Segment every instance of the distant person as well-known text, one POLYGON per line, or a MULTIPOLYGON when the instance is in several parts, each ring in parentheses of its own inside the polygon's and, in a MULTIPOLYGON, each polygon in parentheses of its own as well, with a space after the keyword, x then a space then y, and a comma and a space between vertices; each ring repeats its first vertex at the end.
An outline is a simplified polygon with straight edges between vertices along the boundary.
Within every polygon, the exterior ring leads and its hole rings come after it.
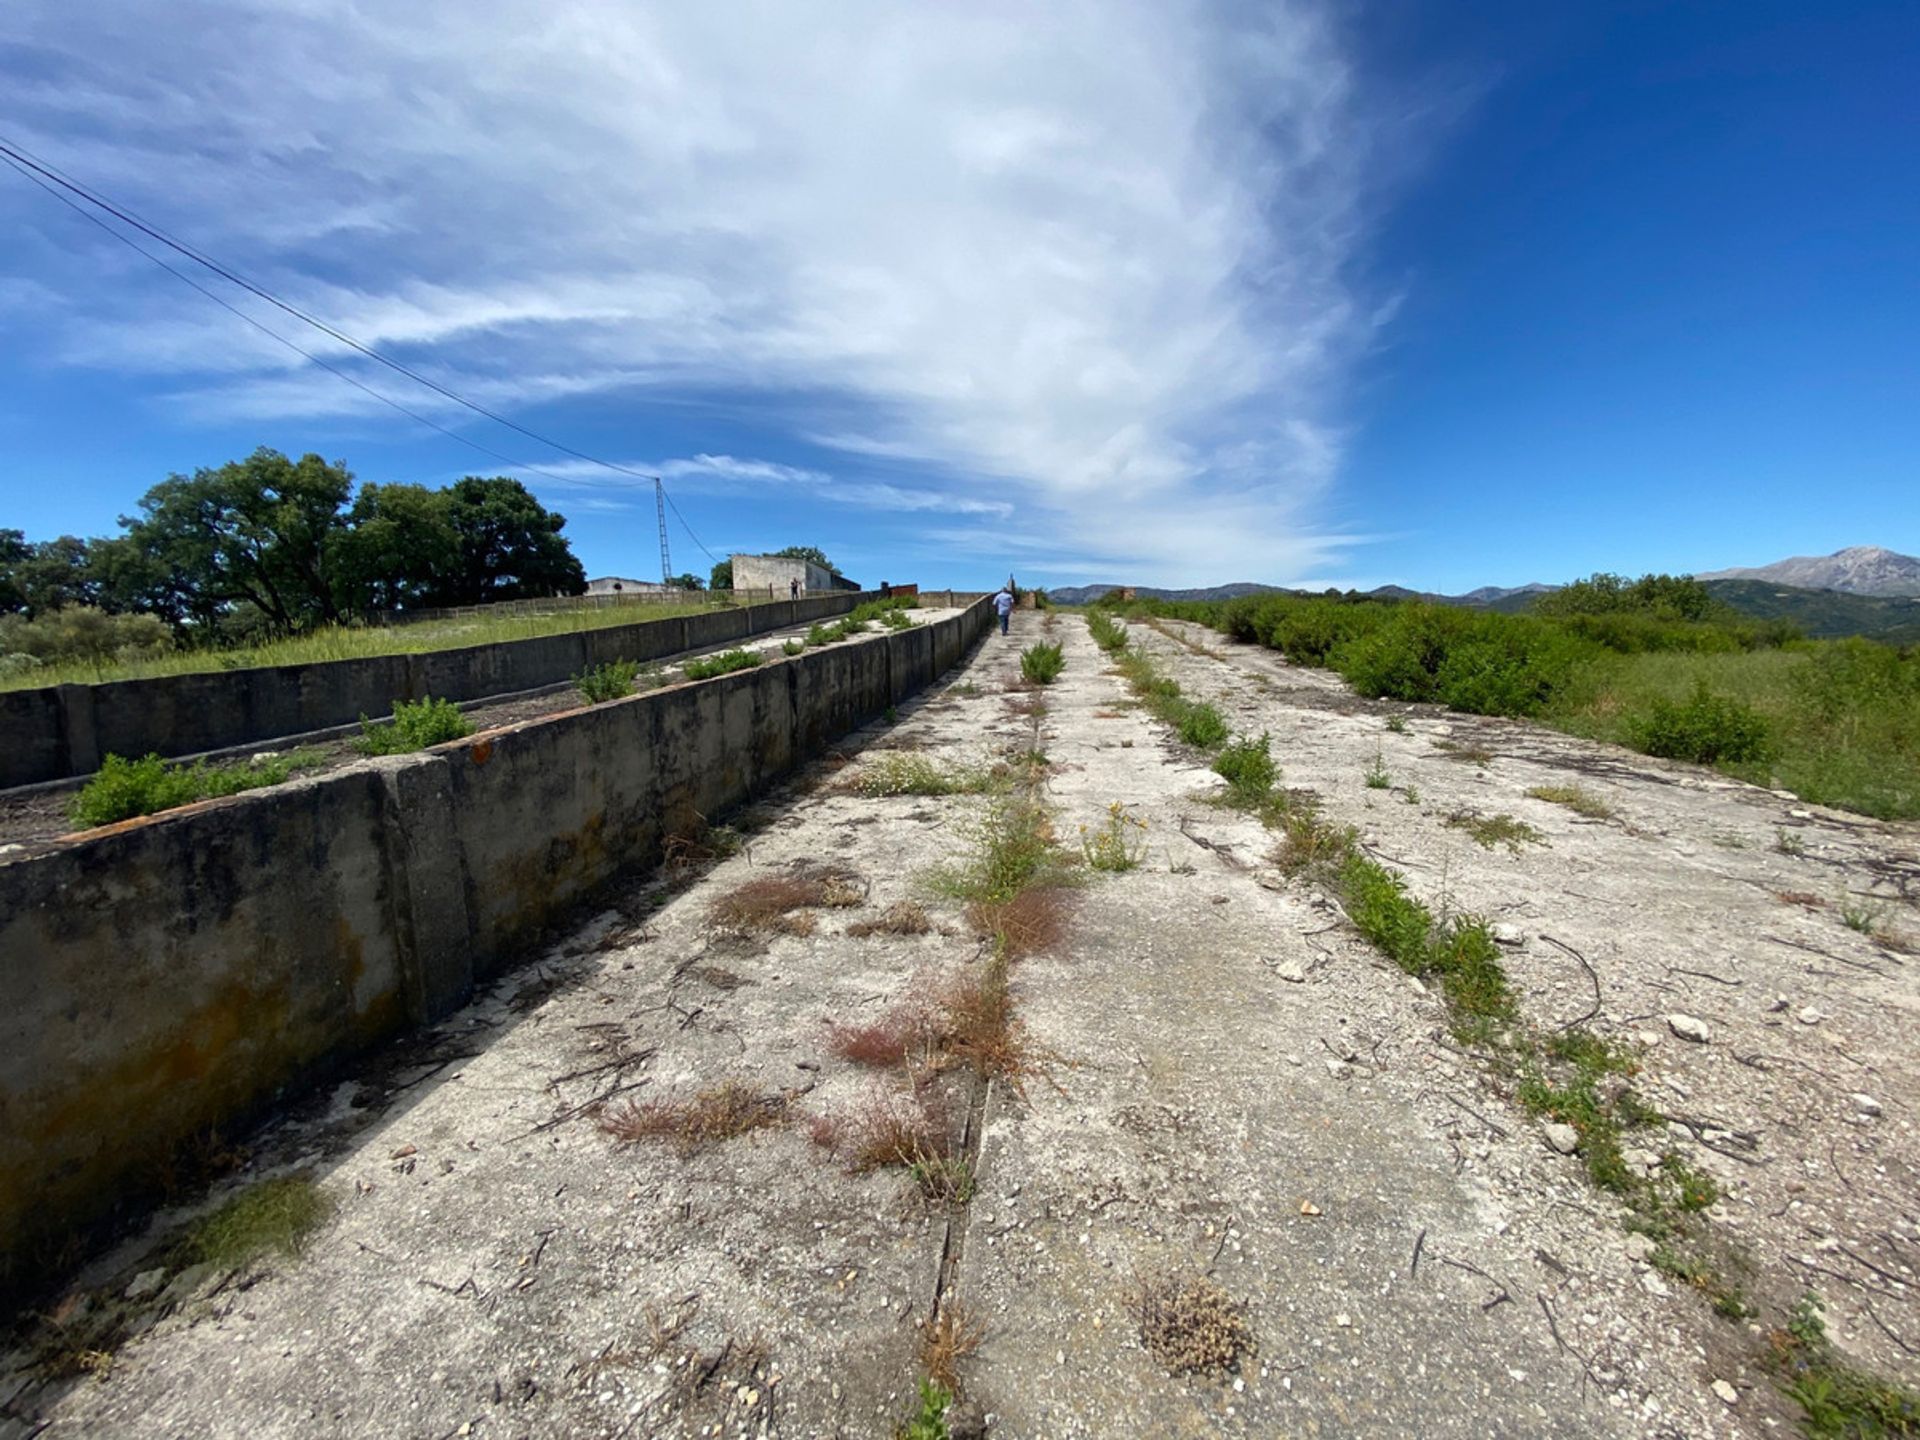
POLYGON ((1009 589, 1004 588, 993 597, 993 606, 999 618, 1000 631, 1003 636, 1009 633, 1010 614, 1015 604, 1014 597, 1009 589))
POLYGON ((795 601, 799 598, 800 588, 800 583, 797 577, 790 579, 790 598, 795 601))

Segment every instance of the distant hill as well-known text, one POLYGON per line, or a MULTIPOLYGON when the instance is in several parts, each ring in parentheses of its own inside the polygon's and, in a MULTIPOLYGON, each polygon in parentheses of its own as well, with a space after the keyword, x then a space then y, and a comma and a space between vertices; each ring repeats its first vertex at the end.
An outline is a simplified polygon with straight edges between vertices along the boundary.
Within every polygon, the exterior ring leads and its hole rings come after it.
POLYGON ((1920 596, 1879 596, 1852 594, 1833 589, 1810 590, 1748 579, 1715 579, 1704 582, 1713 595, 1743 613, 1761 619, 1785 618, 1794 622, 1810 638, 1836 638, 1855 634, 1895 644, 1920 644, 1920 596))
MULTIPOLYGON (((1137 597, 1178 601, 1202 601, 1231 599, 1246 595, 1272 593, 1300 593, 1283 591, 1278 586, 1240 582, 1213 587, 1190 589, 1167 589, 1155 587, 1134 587, 1137 597)), ((1120 586, 1108 584, 1096 584, 1087 586, 1048 588, 1047 595, 1054 603, 1070 606, 1089 604, 1120 586)))
POLYGON ((1828 590, 1866 596, 1920 596, 1920 559, 1874 546, 1849 547, 1823 557, 1794 557, 1764 566, 1699 573, 1696 578, 1705 581, 1736 580, 1761 581, 1808 591, 1828 590))

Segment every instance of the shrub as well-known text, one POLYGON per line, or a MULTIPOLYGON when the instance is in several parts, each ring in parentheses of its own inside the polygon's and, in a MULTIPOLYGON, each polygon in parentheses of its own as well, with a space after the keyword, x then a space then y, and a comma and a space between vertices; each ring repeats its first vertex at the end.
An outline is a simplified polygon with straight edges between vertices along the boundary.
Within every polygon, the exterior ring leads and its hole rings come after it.
POLYGON ((118 659, 133 659, 160 653, 172 647, 171 633, 160 618, 147 614, 110 614, 90 606, 67 606, 30 619, 17 615, 0 616, 0 653, 29 656, 42 663, 76 660, 99 664, 118 659))
POLYGON ((370 756, 407 753, 470 736, 475 728, 452 701, 428 697, 417 702, 395 701, 391 722, 376 724, 363 715, 360 721, 363 733, 357 747, 370 756))
POLYGON ((1063 647, 1057 642, 1039 642, 1022 651, 1020 659, 1022 676, 1031 683, 1050 684, 1060 675, 1064 667, 1063 647))
POLYGON ((1270 737, 1264 733, 1256 740, 1244 738, 1227 746, 1216 760, 1213 769, 1227 781, 1229 803, 1248 808, 1256 808, 1265 803, 1277 778, 1277 769, 1270 753, 1270 737))
POLYGON ((156 813, 204 799, 221 797, 283 782, 310 757, 297 751, 291 756, 268 756, 256 763, 240 762, 223 765, 170 766, 154 753, 133 761, 112 753, 105 757, 98 773, 75 795, 69 806, 69 815, 77 824, 90 828, 141 815, 156 813))
POLYGON ((1691 699, 1679 704, 1656 698, 1649 713, 1632 724, 1628 732, 1634 747, 1648 754, 1703 763, 1754 761, 1765 759, 1771 748, 1767 723, 1753 708, 1732 699, 1711 694, 1704 681, 1698 681, 1691 699))
POLYGON ((1136 868, 1144 857, 1147 822, 1129 813, 1120 801, 1109 805, 1107 821, 1097 829, 1080 826, 1082 854, 1090 869, 1106 872, 1122 872, 1136 868))
POLYGON ((807 646, 804 640, 790 638, 782 643, 782 654, 792 656, 803 653, 807 646))
POLYGON ((1207 702, 1188 704, 1179 716, 1178 729, 1182 740, 1201 749, 1214 749, 1228 738, 1229 728, 1217 708, 1207 702))
POLYGON ((592 705, 624 697, 632 693, 639 665, 630 661, 617 661, 606 663, 575 675, 573 682, 583 698, 592 705))
POLYGON ((1096 609, 1088 612, 1087 621, 1089 631, 1098 646, 1105 652, 1112 653, 1125 647, 1128 642, 1126 626, 1119 624, 1107 611, 1096 609))
POLYGON ((763 657, 758 651, 741 648, 686 662, 682 669, 685 678, 692 681, 703 680, 757 666, 762 663, 763 657))

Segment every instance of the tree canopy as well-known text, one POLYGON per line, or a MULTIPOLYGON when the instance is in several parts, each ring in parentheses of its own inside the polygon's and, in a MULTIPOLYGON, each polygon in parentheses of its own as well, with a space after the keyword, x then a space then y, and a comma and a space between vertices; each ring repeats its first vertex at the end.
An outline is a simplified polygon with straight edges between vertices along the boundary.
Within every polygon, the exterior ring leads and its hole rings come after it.
POLYGON ((775 557, 805 560, 815 564, 835 575, 841 574, 839 567, 832 562, 820 548, 813 546, 792 545, 772 553, 775 557))
POLYGON ((286 633, 371 610, 469 604, 585 591, 585 572, 562 534, 565 517, 547 509, 517 479, 468 476, 441 490, 410 484, 361 485, 343 463, 308 454, 296 460, 264 447, 243 460, 168 478, 142 496, 138 515, 122 518, 123 534, 89 541, 70 537, 30 544, 18 530, 0 530, 0 613, 44 614, 82 604, 110 612, 151 614, 176 627, 210 633, 223 628, 261 628, 286 633))

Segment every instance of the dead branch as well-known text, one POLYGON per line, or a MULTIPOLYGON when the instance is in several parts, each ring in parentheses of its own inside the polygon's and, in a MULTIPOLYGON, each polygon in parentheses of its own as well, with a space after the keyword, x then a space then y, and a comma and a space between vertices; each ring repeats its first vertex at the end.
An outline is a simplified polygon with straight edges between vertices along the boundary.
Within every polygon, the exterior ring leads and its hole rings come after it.
POLYGON ((1591 983, 1593 991, 1593 1003, 1587 1012, 1556 1027, 1560 1030, 1567 1030, 1591 1020, 1599 1013, 1602 1005, 1602 989, 1597 973, 1592 965, 1576 949, 1555 937, 1543 933, 1541 938, 1575 959, 1585 971, 1591 983))

